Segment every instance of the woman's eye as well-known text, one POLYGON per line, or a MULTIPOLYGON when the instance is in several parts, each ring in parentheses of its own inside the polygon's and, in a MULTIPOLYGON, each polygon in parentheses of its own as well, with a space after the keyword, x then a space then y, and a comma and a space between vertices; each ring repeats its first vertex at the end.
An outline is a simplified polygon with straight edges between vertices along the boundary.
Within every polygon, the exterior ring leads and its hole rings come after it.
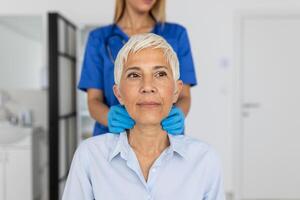
POLYGON ((138 78, 139 76, 139 74, 135 73, 131 73, 127 75, 127 78, 138 78))
POLYGON ((161 72, 157 72, 156 76, 158 77, 162 77, 167 76, 167 73, 164 71, 159 71, 161 72))

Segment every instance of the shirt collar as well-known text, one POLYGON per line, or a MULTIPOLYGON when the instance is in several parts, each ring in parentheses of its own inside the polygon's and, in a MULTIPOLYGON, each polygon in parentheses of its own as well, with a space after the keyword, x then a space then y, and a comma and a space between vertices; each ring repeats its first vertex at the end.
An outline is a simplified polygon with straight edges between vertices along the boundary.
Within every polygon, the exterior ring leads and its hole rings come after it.
POLYGON ((121 132, 117 138, 117 142, 116 142, 114 147, 113 147, 111 152, 109 156, 109 162, 111 162, 111 160, 119 154, 121 154, 122 157, 126 159, 128 153, 129 143, 128 145, 127 133, 125 132, 121 132))
MULTIPOLYGON (((126 160, 127 160, 127 156, 129 151, 130 146, 128 142, 127 133, 125 132, 121 132, 119 136, 118 138, 117 136, 117 141, 112 149, 112 150, 109 156, 109 162, 111 162, 111 160, 119 154, 122 155, 120 156, 126 160)), ((184 158, 186 158, 185 141, 185 136, 181 135, 174 136, 169 134, 168 135, 170 143, 170 144, 169 148, 171 152, 175 152, 179 155, 184 158)))
POLYGON ((174 152, 175 152, 181 156, 181 157, 185 158, 187 157, 186 150, 186 142, 185 138, 186 139, 184 135, 179 135, 173 136, 175 135, 168 134, 169 139, 170 143, 170 149, 174 152))

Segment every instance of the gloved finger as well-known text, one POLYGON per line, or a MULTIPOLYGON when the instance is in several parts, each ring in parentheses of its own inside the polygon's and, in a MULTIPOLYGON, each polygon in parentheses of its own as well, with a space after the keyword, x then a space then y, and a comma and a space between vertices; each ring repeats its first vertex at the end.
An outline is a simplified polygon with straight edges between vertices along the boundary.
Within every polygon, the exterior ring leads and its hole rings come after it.
POLYGON ((112 128, 116 128, 124 130, 125 129, 130 129, 134 126, 124 125, 120 123, 116 123, 118 124, 115 124, 109 127, 112 128))
POLYGON ((113 120, 117 119, 124 120, 129 120, 133 121, 133 120, 129 115, 125 109, 113 108, 113 109, 109 111, 108 118, 108 119, 113 120))
POLYGON ((180 119, 175 123, 176 122, 170 123, 165 123, 161 125, 166 129, 176 129, 180 127, 183 127, 184 125, 184 119, 177 118, 180 119))
POLYGON ((166 120, 168 120, 174 117, 179 115, 179 113, 175 111, 171 112, 170 112, 168 116, 164 118, 164 122, 166 120))
POLYGON ((116 123, 125 124, 123 125, 129 126, 133 126, 135 123, 135 121, 130 118, 122 117, 118 118, 116 118, 111 120, 111 123, 114 127, 116 123))
POLYGON ((185 129, 170 129, 172 130, 168 130, 167 133, 173 135, 179 135, 183 134, 183 130, 185 129))
POLYGON ((119 132, 121 132, 125 130, 125 129, 118 127, 111 127, 110 126, 109 131, 114 133, 119 132))
POLYGON ((175 117, 170 117, 165 119, 165 120, 162 121, 162 125, 165 126, 169 126, 174 124, 181 123, 185 120, 184 119, 182 116, 173 116, 175 117))
POLYGON ((165 129, 170 130, 177 129, 181 129, 185 126, 184 125, 183 123, 177 123, 169 126, 165 126, 165 129))
POLYGON ((170 119, 161 122, 162 125, 165 126, 171 126, 175 124, 182 123, 184 123, 184 119, 180 118, 174 118, 172 119, 168 120, 170 119))
POLYGON ((176 107, 173 107, 168 116, 169 117, 178 116, 179 115, 183 117, 184 117, 184 114, 182 110, 176 107))
POLYGON ((117 121, 129 124, 135 124, 135 121, 128 115, 113 115, 115 116, 110 119, 110 120, 114 122, 115 121, 117 121))
POLYGON ((129 113, 127 111, 124 106, 116 106, 115 108, 114 106, 115 112, 115 113, 120 115, 130 117, 129 113))
POLYGON ((184 124, 180 125, 182 126, 173 127, 169 127, 165 128, 167 129, 167 132, 172 133, 183 133, 184 129, 184 124))
POLYGON ((125 127, 117 126, 113 125, 115 124, 111 122, 108 124, 108 127, 109 131, 113 133, 120 132, 124 131, 125 129, 125 127))
POLYGON ((175 108, 172 108, 168 115, 168 117, 170 117, 175 115, 179 112, 181 111, 178 111, 178 109, 174 107, 175 108))
POLYGON ((127 129, 131 128, 135 125, 133 124, 125 123, 117 121, 116 121, 112 123, 112 127, 118 127, 120 128, 127 129))
POLYGON ((122 121, 126 122, 129 121, 133 121, 134 123, 134 121, 131 117, 123 115, 115 115, 110 119, 113 120, 122 121))

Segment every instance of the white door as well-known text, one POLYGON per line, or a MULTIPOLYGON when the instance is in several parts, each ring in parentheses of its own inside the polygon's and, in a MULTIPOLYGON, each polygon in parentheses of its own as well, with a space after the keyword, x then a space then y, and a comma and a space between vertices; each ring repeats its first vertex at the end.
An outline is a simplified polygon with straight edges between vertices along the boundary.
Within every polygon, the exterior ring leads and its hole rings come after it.
POLYGON ((6 164, 5 168, 6 178, 6 200, 15 200, 19 199, 26 200, 31 200, 33 199, 32 182, 32 170, 31 151, 28 147, 27 149, 23 148, 25 149, 15 149, 7 150, 6 154, 7 154, 6 164))
POLYGON ((241 20, 240 55, 240 71, 242 108, 241 131, 240 136, 241 148, 241 171, 240 175, 241 195, 242 199, 300 199, 300 15, 257 15, 245 17, 241 20))

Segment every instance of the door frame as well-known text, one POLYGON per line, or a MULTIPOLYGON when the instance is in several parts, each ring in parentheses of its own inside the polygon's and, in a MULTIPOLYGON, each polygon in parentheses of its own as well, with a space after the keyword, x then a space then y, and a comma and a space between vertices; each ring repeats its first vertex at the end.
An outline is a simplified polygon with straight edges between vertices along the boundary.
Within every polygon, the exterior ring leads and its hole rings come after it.
MULTIPOLYGON (((59 159, 60 154, 59 143, 60 145, 59 139, 60 129, 59 124, 60 120, 64 119, 67 120, 74 117, 77 124, 77 111, 76 113, 77 105, 76 100, 77 94, 76 96, 77 66, 76 61, 77 51, 74 56, 64 52, 60 52, 59 47, 59 28, 58 19, 63 20, 66 25, 71 27, 76 32, 77 27, 72 23, 60 14, 56 12, 51 12, 47 14, 48 19, 48 67, 49 71, 48 78, 49 84, 48 107, 48 112, 49 120, 48 118, 49 132, 49 146, 48 150, 49 160, 49 199, 54 200, 58 200, 59 198, 60 190, 59 186, 61 181, 65 180, 68 177, 64 177, 60 181, 59 172, 59 159), (75 111, 64 115, 60 115, 59 110, 59 67, 61 67, 59 64, 59 56, 66 58, 73 62, 74 64, 73 78, 75 87, 73 89, 74 97, 75 111)), ((70 155, 69 154, 68 149, 66 146, 66 154, 70 155)), ((65 37, 65 44, 67 49, 67 41, 65 37)), ((78 134, 74 133, 76 140, 78 134)), ((66 166, 68 166, 68 158, 66 161, 66 166)), ((66 27, 66 35, 68 34, 66 27)), ((68 132, 68 128, 66 128, 66 132, 68 132)), ((76 131, 77 127, 76 125, 75 129, 76 131)))

